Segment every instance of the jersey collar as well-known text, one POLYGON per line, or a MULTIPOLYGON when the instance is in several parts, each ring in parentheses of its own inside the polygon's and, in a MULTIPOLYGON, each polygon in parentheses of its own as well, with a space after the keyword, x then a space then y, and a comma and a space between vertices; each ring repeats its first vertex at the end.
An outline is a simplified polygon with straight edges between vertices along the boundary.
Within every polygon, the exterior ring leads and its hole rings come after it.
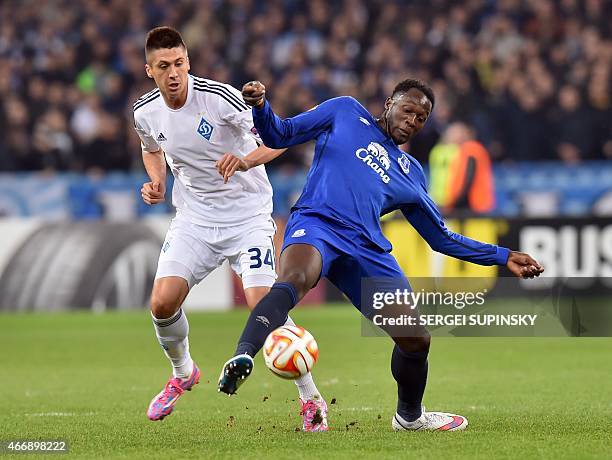
POLYGON ((390 141, 393 145, 397 146, 393 140, 387 133, 387 132, 380 127, 378 123, 378 120, 368 111, 367 110, 367 114, 370 120, 371 120, 371 124, 384 136, 384 140, 386 141, 390 141))

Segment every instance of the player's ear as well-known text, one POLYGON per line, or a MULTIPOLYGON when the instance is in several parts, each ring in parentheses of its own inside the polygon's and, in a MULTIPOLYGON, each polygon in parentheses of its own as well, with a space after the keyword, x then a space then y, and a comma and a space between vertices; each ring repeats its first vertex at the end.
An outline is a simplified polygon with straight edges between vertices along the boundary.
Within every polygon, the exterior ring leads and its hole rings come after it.
POLYGON ((149 64, 145 64, 145 71, 147 75, 149 78, 153 78, 152 72, 150 67, 149 64))
POLYGON ((385 102, 384 106, 385 110, 389 110, 392 105, 393 102, 391 97, 388 97, 385 102))
POLYGON ((190 62, 189 57, 186 53, 186 60, 187 72, 191 71, 190 70, 190 62))

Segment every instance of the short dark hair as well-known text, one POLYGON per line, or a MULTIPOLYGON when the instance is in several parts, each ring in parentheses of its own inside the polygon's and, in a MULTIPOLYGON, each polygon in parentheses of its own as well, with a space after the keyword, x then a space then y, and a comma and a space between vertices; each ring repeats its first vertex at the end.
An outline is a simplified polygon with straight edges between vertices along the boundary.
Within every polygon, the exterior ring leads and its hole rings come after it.
POLYGON ((401 93, 405 93, 409 90, 413 88, 417 89, 423 93, 430 101, 433 109, 435 102, 435 97, 432 88, 422 81, 417 79, 405 79, 396 85, 391 96, 393 98, 397 94, 401 93))
POLYGON ((183 47, 186 51, 186 46, 179 32, 174 28, 167 26, 160 27, 157 27, 149 31, 146 38, 145 51, 147 54, 152 51, 165 48, 169 49, 179 47, 183 47))

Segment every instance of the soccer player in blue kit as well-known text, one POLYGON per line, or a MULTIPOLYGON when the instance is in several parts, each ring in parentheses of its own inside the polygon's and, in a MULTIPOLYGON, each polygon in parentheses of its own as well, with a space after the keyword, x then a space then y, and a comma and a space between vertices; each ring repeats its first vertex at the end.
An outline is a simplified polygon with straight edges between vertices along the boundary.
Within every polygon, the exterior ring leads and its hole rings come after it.
MULTIPOLYGON (((371 319, 371 299, 362 296, 362 279, 380 283, 380 291, 388 291, 386 280, 402 280, 390 284, 394 287, 410 287, 397 262, 390 253, 391 245, 382 232, 379 220, 382 215, 398 209, 435 251, 480 265, 503 265, 520 278, 531 278, 543 272, 543 268, 529 255, 498 246, 479 242, 450 231, 445 226, 435 205, 427 193, 425 176, 421 164, 398 147, 407 142, 423 128, 435 104, 433 90, 419 80, 408 79, 399 83, 385 103, 382 115, 376 119, 353 97, 339 97, 325 101, 311 110, 283 121, 272 110, 265 98, 265 87, 259 82, 246 83, 242 92, 245 102, 253 108, 254 124, 265 145, 277 150, 316 139, 315 155, 302 194, 293 208, 286 228, 277 281, 251 313, 233 357, 225 363, 219 381, 219 391, 233 395, 252 370, 254 357, 271 331, 285 323, 288 313, 323 276, 342 291, 363 314, 371 319)), ((425 411, 421 404, 426 384, 428 366, 427 359, 431 338, 427 331, 407 336, 382 326, 395 342, 390 367, 398 388, 398 405, 391 424, 396 431, 413 430, 457 431, 467 427, 467 418, 458 415, 425 411)), ((218 169, 227 178, 237 170, 243 170, 247 167, 231 155, 219 161, 218 169)), ((320 411, 328 409, 322 403, 320 411)))

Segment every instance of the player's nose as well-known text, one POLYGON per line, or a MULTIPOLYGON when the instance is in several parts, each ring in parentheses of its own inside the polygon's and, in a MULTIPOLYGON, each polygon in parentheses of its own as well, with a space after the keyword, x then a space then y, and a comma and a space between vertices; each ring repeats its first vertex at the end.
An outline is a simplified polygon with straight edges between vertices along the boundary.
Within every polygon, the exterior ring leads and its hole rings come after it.
POLYGON ((416 123, 416 114, 408 114, 406 118, 406 123, 409 128, 414 128, 416 123))

